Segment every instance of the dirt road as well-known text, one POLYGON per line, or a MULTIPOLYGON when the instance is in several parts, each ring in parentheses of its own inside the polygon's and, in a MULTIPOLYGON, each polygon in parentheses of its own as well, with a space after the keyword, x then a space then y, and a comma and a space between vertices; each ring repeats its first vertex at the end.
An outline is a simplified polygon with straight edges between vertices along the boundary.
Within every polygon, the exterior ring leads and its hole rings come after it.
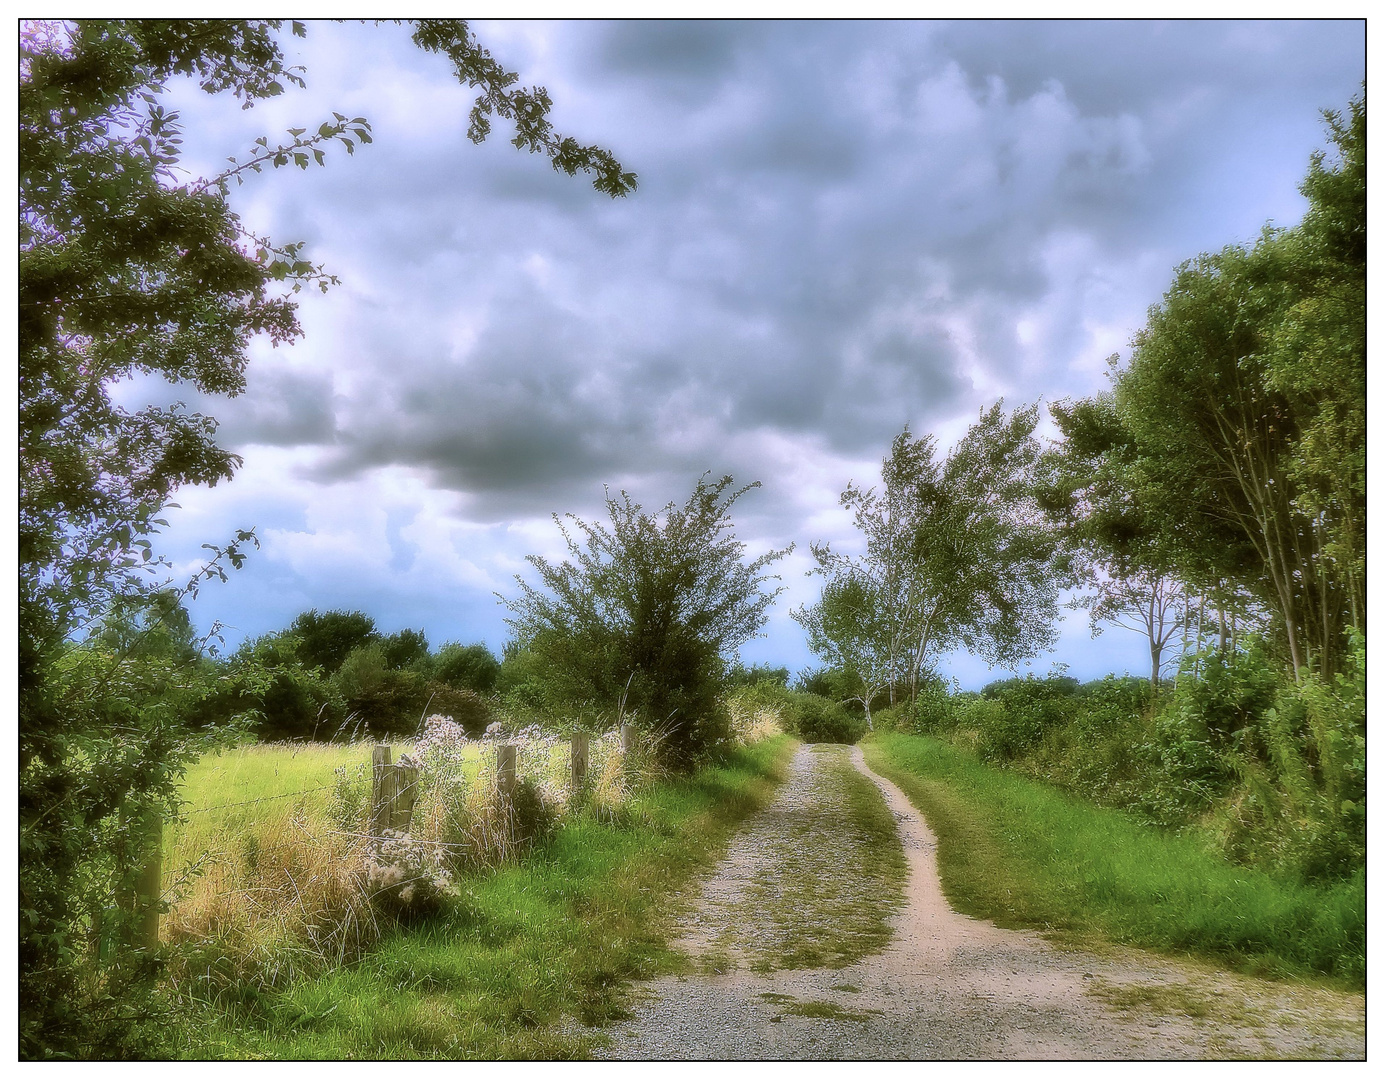
MULTIPOLYGON (((897 787, 867 769, 859 747, 849 751, 855 767, 875 780, 895 817, 909 867, 905 897, 891 920, 895 935, 885 948, 846 967, 766 971, 764 951, 776 941, 772 926, 745 931, 748 892, 765 895, 797 837, 820 843, 822 831, 803 827, 802 815, 834 812, 821 780, 825 764, 846 747, 801 747, 774 803, 740 834, 687 919, 679 946, 711 973, 670 977, 643 985, 634 1020, 611 1029, 603 1057, 618 1059, 1107 1059, 1364 1058, 1364 997, 1264 981, 1129 949, 1093 953, 1062 948, 1033 933, 1004 930, 953 911, 943 896, 937 873, 934 835, 897 787)), ((759 920, 786 916, 759 911, 759 920)))

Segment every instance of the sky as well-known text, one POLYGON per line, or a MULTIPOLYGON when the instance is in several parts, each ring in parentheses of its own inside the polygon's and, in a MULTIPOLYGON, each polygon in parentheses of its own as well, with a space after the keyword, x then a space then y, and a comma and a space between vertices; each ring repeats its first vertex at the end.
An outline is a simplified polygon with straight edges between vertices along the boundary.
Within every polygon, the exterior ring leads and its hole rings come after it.
MULTIPOLYGON (((431 643, 483 641, 498 652, 508 636, 503 605, 531 554, 562 556, 554 513, 600 518, 605 490, 626 490, 649 510, 684 499, 704 472, 760 482, 733 510, 748 557, 796 544, 776 567, 785 588, 761 637, 742 647, 742 660, 802 669, 814 663, 790 610, 816 598, 809 543, 852 550, 858 539, 837 498, 848 483, 877 484, 881 459, 905 424, 949 447, 985 407, 1087 396, 1105 387, 1106 358, 1127 346, 1182 261, 1299 220, 1306 204, 1296 189, 1324 136, 1320 110, 1344 108, 1366 74, 1363 22, 754 22, 475 22, 476 33, 502 63, 550 92, 556 129, 610 149, 640 179, 637 193, 615 201, 512 146, 503 120, 481 147, 465 138, 471 98, 440 57, 421 54, 402 27, 309 23, 306 41, 285 37, 286 54, 305 69, 308 86, 247 110, 183 84, 169 87, 186 129, 184 166, 204 176, 291 126, 314 128, 334 111, 370 119, 374 142, 305 172, 290 168, 252 178, 231 197, 246 226, 282 242, 298 241, 342 283, 326 295, 302 294, 303 339, 287 348, 252 344, 246 393, 228 401, 145 381, 118 388, 125 402, 179 400, 220 420, 218 439, 245 459, 232 483, 181 491, 160 543, 184 577, 214 543, 253 525, 263 546, 227 583, 206 587, 190 609, 201 630, 222 622, 227 646, 283 627, 306 608, 365 610, 383 630, 423 629, 431 643)), ((1018 669, 1043 674, 1059 663, 1079 678, 1148 670, 1146 641, 1115 626, 1093 639, 1083 611, 1066 614, 1058 647, 1018 669)), ((1009 674, 955 653, 940 668, 967 689, 1009 674)))

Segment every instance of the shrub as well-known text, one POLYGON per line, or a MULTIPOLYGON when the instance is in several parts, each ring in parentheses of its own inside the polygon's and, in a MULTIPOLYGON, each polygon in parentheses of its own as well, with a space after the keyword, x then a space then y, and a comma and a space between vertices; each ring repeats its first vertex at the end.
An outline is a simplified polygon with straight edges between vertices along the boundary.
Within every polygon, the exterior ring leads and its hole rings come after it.
POLYGON ((494 709, 488 700, 472 690, 455 688, 438 682, 428 683, 424 690, 426 701, 424 708, 430 713, 445 716, 459 724, 470 737, 480 737, 495 717, 494 709))
POLYGON ((720 700, 726 679, 724 656, 732 655, 763 626, 779 588, 764 589, 775 579, 765 570, 787 552, 771 552, 746 562, 745 545, 735 538, 729 510, 739 497, 759 484, 733 490, 729 475, 711 483, 704 474, 683 506, 671 502, 656 513, 648 513, 626 493, 605 499, 610 524, 589 523, 570 515, 557 521, 567 543, 568 561, 557 563, 531 555, 541 588, 519 580, 520 595, 509 601, 516 640, 542 660, 537 674, 541 692, 572 707, 586 702, 619 711, 653 734, 670 763, 685 769, 729 736, 731 723, 720 700))
POLYGON ((866 733, 866 724, 863 717, 855 716, 841 704, 811 693, 792 693, 788 710, 790 721, 789 730, 806 742, 856 743, 866 733))
POLYGON ((373 908, 401 922, 408 922, 437 913, 443 906, 445 889, 449 882, 445 867, 444 849, 435 844, 420 843, 408 835, 386 832, 379 842, 371 844, 363 872, 363 884, 373 908))
POLYGON ((502 665, 484 644, 462 645, 456 642, 449 642, 442 647, 434 659, 433 676, 435 680, 458 690, 470 690, 478 694, 488 694, 496 690, 502 665))
POLYGON ((929 679, 922 684, 915 700, 908 708, 908 729, 921 733, 940 734, 953 730, 959 721, 959 715, 953 696, 941 680, 929 679))
POLYGON ((350 715, 354 714, 366 731, 375 736, 387 735, 410 736, 416 731, 428 706, 428 684, 420 674, 411 671, 391 669, 382 643, 374 642, 351 651, 333 679, 350 715))

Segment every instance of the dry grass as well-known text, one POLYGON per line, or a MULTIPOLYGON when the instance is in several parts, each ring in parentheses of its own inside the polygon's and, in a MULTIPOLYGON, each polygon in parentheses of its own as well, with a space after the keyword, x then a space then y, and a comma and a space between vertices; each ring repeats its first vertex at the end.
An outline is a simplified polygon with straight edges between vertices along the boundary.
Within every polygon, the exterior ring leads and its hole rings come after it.
POLYGON ((753 705, 732 699, 728 703, 734 739, 739 746, 750 746, 785 733, 782 715, 778 707, 770 705, 753 705))

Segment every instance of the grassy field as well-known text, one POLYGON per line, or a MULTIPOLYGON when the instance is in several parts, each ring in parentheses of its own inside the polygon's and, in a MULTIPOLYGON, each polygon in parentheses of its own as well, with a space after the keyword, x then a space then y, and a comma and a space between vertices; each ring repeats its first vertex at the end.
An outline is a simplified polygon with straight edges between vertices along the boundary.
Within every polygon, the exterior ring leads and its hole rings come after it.
MULTIPOLYGON (((409 926, 391 926, 349 962, 316 969, 312 965, 270 967, 286 950, 269 947, 244 979, 203 980, 191 962, 175 985, 185 1023, 173 1036, 188 1057, 277 1059, 564 1058, 585 1056, 601 1035, 581 1029, 575 1022, 598 1023, 622 1015, 625 980, 674 969, 676 958, 665 946, 680 909, 680 890, 696 872, 714 862, 741 820, 767 802, 792 753, 793 741, 781 736, 737 752, 720 765, 687 779, 664 781, 634 795, 621 815, 575 812, 522 860, 459 878, 442 913, 409 926)), ((307 783, 335 767, 329 752, 314 767, 304 760, 298 782, 307 783)))
POLYGON ((347 744, 265 744, 239 747, 204 757, 189 768, 183 784, 186 819, 168 829, 165 840, 166 887, 171 886, 179 872, 209 855, 217 857, 232 854, 241 838, 267 830, 287 829, 296 818, 316 824, 325 822, 338 768, 367 773, 371 758, 371 743, 347 744))
POLYGON ((1331 886, 1315 887, 1271 878, 1213 856, 1194 836, 1171 834, 1137 823, 1121 812, 1098 808, 1010 772, 991 768, 936 739, 881 733, 864 747, 871 766, 895 782, 927 817, 939 840, 939 866, 945 893, 958 910, 1012 927, 1036 927, 1091 938, 1213 958, 1247 972, 1276 976, 1320 974, 1345 987, 1363 988, 1365 975, 1365 915, 1364 874, 1331 886))

